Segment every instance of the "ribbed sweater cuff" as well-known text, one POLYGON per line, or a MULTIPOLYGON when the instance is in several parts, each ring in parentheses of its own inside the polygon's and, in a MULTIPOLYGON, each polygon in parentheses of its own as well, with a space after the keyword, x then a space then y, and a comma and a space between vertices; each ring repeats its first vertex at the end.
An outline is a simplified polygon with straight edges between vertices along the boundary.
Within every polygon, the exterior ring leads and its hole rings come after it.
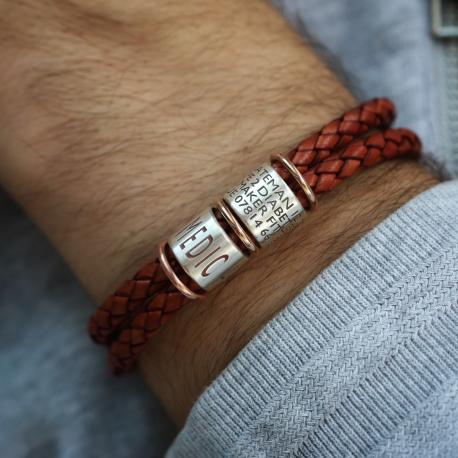
MULTIPOLYGON (((253 428, 253 422, 264 414, 275 396, 291 384, 301 370, 341 331, 348 328, 395 284, 401 284, 409 274, 425 264, 449 242, 457 239, 458 213, 458 182, 449 182, 434 187, 413 199, 370 232, 321 274, 261 331, 200 397, 192 409, 186 424, 169 451, 169 457, 210 456, 235 456, 230 452, 236 449, 239 439, 253 428)), ((326 360, 321 360, 318 364, 327 365, 326 360)))

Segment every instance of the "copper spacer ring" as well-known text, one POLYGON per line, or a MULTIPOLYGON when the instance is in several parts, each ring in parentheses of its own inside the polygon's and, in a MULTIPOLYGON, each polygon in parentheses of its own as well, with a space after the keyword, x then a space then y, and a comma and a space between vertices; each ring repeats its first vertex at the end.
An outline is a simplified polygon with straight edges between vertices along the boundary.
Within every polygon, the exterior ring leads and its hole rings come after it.
POLYGON ((314 208, 317 203, 317 199, 315 194, 311 187, 302 175, 294 164, 286 157, 282 155, 277 153, 272 155, 271 158, 272 163, 277 161, 281 163, 293 177, 299 185, 304 193, 308 201, 310 210, 314 208))
POLYGON ((249 235, 242 225, 233 214, 232 212, 223 199, 217 202, 215 207, 219 210, 226 221, 237 235, 239 239, 250 252, 256 252, 258 248, 256 244, 249 235))
POLYGON ((165 254, 165 248, 168 242, 162 242, 159 247, 159 261, 164 272, 174 286, 178 290, 187 298, 192 300, 201 299, 205 297, 205 295, 197 293, 193 291, 184 284, 176 274, 171 267, 167 258, 165 254))

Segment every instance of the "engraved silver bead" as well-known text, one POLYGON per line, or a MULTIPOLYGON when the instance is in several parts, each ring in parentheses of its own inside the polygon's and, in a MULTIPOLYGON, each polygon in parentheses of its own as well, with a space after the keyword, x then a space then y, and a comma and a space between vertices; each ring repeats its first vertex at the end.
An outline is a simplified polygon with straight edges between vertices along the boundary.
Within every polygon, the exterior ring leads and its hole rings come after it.
POLYGON ((224 200, 251 234, 260 246, 270 243, 275 237, 282 233, 291 231, 299 222, 305 212, 300 202, 282 178, 270 164, 266 163, 262 165, 244 179, 240 184, 224 195, 224 200))
POLYGON ((177 260, 186 273, 204 290, 209 290, 225 278, 247 258, 225 232, 216 218, 212 209, 208 209, 169 239, 168 243, 177 260))

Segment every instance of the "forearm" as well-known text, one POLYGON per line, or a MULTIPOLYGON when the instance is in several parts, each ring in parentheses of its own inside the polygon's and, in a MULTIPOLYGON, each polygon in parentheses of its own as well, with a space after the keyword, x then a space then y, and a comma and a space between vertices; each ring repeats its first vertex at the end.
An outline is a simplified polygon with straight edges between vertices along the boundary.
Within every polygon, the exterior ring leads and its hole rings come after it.
MULTIPOLYGON (((78 5, 54 1, 40 6, 26 2, 2 11, 5 23, 1 28, 5 68, 0 79, 1 182, 21 203, 50 237, 96 300, 100 300, 119 282, 151 257, 155 245, 275 151, 282 151, 353 104, 353 99, 271 8, 260 2, 231 1, 169 2, 137 2, 133 4, 79 1, 78 5), (38 14, 43 18, 34 22, 29 16, 38 14)), ((431 183, 431 178, 416 166, 407 164, 377 169, 323 200, 319 211, 307 218, 301 228, 254 260, 225 288, 219 289, 205 301, 185 309, 154 338, 140 362, 147 377, 173 417, 181 422, 195 397, 274 313, 314 276, 382 218, 431 183), (364 204, 359 200, 364 190, 364 204)))
POLYGON ((94 15, 90 2, 80 1, 88 8, 79 12, 61 10, 60 1, 47 7, 60 13, 41 12, 49 17, 29 30, 30 20, 22 19, 44 7, 26 5, 21 15, 6 11, 4 34, 14 37, 5 51, 1 98, 3 151, 1 179, 52 237, 65 256, 79 272, 86 268, 77 264, 80 252, 96 253, 98 278, 83 275, 83 281, 99 300, 113 285, 133 255, 126 244, 137 247, 137 255, 144 252, 140 239, 152 245, 261 160, 271 151, 283 148, 353 103, 352 99, 270 8, 259 2, 201 2, 183 7, 173 2, 157 2, 153 12, 141 1, 116 13, 100 9, 97 27, 87 27, 84 17, 91 21, 94 15), (102 229, 105 237, 92 243, 93 233, 102 229), (155 221, 144 209, 150 207, 154 197, 155 221), (189 25, 186 18, 194 25, 199 17, 199 28, 189 25), (48 215, 52 207, 56 214, 48 215))

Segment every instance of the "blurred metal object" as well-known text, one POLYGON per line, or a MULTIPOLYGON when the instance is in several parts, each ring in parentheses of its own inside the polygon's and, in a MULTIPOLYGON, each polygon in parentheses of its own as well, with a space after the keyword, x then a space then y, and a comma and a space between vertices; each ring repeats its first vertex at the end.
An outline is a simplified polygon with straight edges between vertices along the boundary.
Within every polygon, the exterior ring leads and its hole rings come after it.
POLYGON ((431 0, 431 8, 432 28, 434 35, 440 38, 453 38, 458 37, 458 2, 455 0, 431 0))

